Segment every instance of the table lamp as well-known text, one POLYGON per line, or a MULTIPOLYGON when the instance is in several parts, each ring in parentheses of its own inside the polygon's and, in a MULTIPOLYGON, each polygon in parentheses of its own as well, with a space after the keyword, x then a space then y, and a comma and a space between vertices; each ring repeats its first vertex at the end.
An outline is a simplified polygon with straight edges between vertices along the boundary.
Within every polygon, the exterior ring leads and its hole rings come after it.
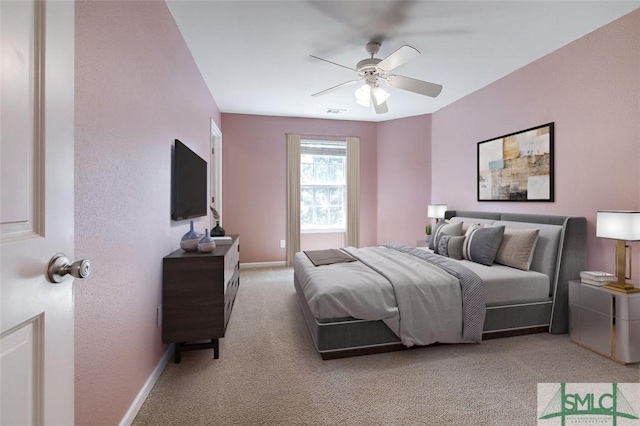
MULTIPOLYGON (((617 240, 616 251, 616 270, 617 282, 609 283, 603 287, 620 292, 627 293, 631 293, 640 292, 640 288, 633 287, 633 284, 626 282, 626 241, 640 241, 640 211, 607 210, 607 211, 597 211, 596 237, 612 239, 617 240)), ((631 276, 631 253, 630 251, 629 272, 631 276)))
POLYGON ((444 219, 444 215, 446 210, 447 210, 447 205, 445 204, 431 204, 433 205, 428 205, 428 210, 427 214, 428 218, 436 219, 436 224, 440 219, 444 219))

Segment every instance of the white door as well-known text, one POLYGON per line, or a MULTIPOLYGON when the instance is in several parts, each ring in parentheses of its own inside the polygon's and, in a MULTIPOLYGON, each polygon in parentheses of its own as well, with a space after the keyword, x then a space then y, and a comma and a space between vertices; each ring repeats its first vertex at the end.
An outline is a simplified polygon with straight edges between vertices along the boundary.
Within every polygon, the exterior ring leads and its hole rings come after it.
POLYGON ((69 277, 59 284, 51 284, 46 278, 47 264, 54 254, 62 251, 73 260, 74 248, 74 3, 70 1, 50 1, 42 2, 31 0, 9 1, 1 0, 0 6, 1 58, 0 93, 1 102, 0 115, 0 300, 0 424, 5 425, 28 425, 32 424, 71 425, 74 419, 73 399, 74 369, 74 313, 72 288, 73 280, 69 277))

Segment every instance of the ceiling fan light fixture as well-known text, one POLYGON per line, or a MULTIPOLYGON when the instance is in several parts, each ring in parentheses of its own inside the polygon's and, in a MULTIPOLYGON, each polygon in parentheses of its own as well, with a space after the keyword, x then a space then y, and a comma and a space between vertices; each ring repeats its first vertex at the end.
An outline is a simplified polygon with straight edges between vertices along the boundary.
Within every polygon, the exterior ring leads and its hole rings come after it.
POLYGON ((390 94, 378 86, 376 86, 372 88, 371 92, 374 98, 376 105, 380 105, 384 103, 389 98, 390 94))
POLYGON ((361 106, 370 107, 371 105, 371 91, 372 93, 371 86, 367 83, 356 90, 355 93, 356 102, 361 106))

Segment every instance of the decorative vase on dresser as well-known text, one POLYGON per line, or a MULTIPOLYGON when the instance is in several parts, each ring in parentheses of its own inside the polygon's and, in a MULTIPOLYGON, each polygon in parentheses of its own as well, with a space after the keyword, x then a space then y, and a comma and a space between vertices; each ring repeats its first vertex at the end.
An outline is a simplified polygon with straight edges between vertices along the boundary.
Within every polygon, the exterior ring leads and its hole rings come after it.
POLYGON ((212 238, 213 237, 225 236, 225 230, 221 227, 219 223, 220 223, 218 219, 216 222, 216 226, 213 228, 212 229, 210 234, 212 238))
POLYGON ((201 238, 200 234, 194 231, 194 225, 193 221, 190 221, 190 231, 183 235, 180 243, 180 247, 185 251, 189 252, 198 251, 198 244, 201 238))
POLYGON ((208 234, 208 230, 206 229, 205 228, 205 233, 203 238, 199 240, 199 242, 197 248, 199 252, 207 253, 211 252, 216 248, 216 244, 214 239, 208 234))

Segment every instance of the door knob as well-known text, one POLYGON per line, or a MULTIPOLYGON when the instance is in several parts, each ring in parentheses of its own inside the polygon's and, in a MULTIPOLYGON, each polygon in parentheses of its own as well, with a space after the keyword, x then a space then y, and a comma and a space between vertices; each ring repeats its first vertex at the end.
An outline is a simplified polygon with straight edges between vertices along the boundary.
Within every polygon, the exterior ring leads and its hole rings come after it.
POLYGON ((47 279, 52 283, 59 283, 63 281, 68 273, 69 274, 76 278, 83 279, 90 275, 91 269, 90 261, 85 259, 79 260, 71 264, 65 254, 61 253, 57 253, 50 260, 47 270, 47 279))

